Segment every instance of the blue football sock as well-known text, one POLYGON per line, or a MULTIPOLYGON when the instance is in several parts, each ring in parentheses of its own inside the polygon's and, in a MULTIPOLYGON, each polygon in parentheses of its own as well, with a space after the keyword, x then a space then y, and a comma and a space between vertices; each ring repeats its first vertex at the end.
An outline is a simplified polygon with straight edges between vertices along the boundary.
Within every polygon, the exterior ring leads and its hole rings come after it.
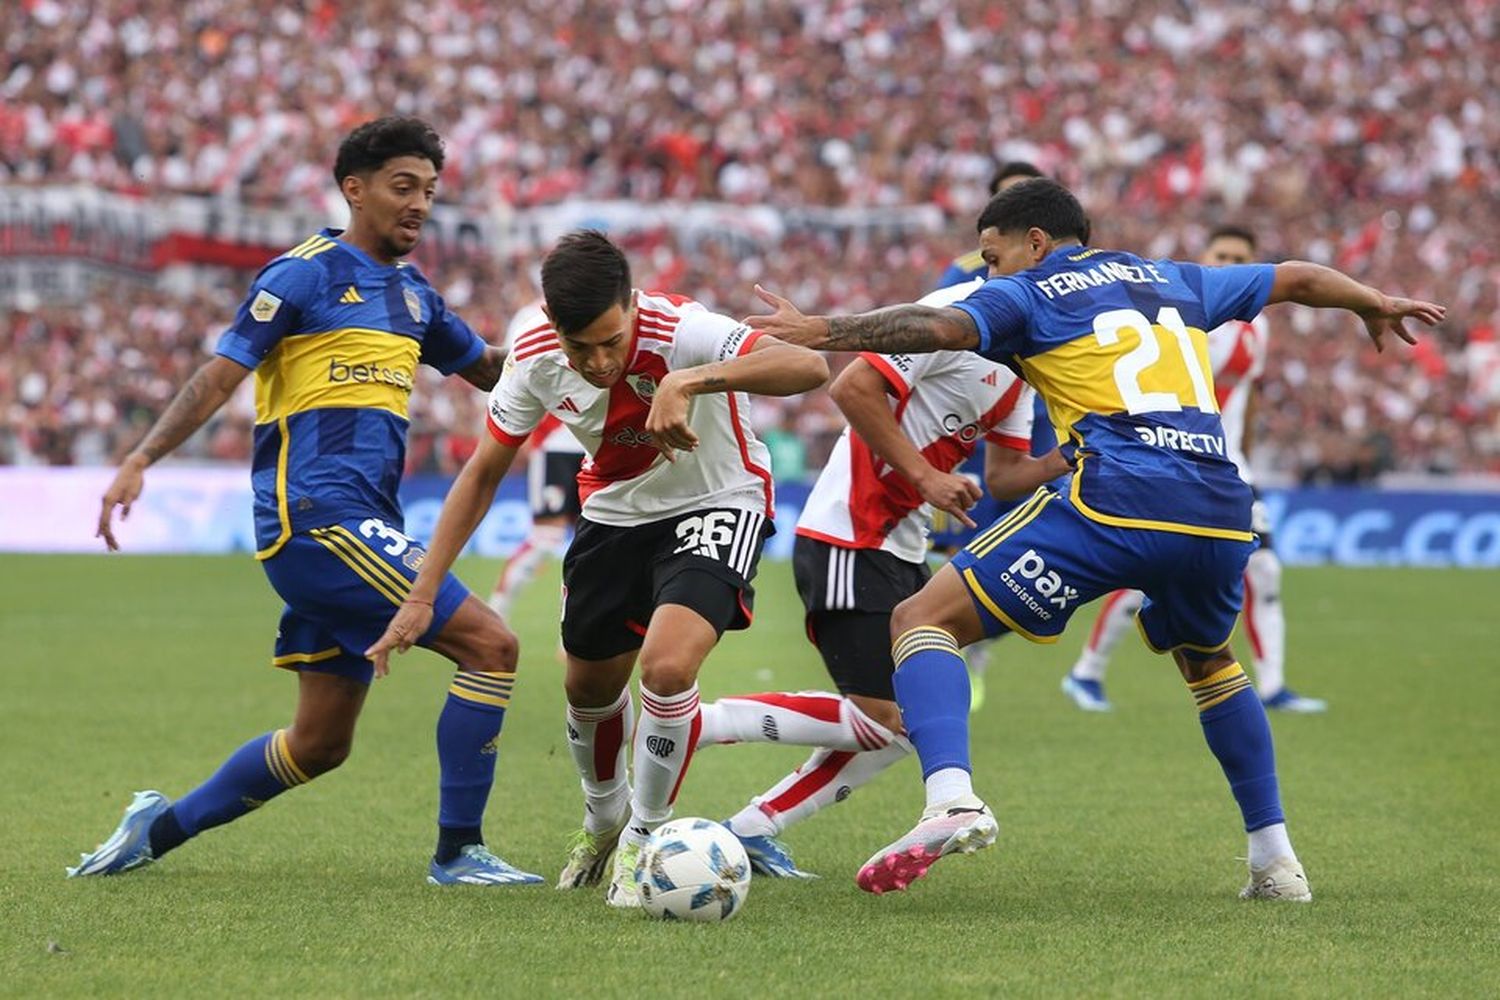
POLYGON ((464 846, 483 842, 482 818, 494 778, 498 738, 515 679, 515 672, 487 672, 457 671, 436 728, 440 772, 439 842, 434 857, 443 864, 455 858, 464 846))
POLYGON ((968 728, 970 697, 970 684, 966 665, 953 636, 942 628, 923 626, 905 631, 895 642, 892 649, 896 670, 893 679, 895 691, 909 739, 917 751, 925 778, 944 768, 957 768, 970 772, 968 728))
POLYGON ((253 738, 233 753, 212 777, 172 804, 169 810, 153 823, 151 838, 153 856, 158 857, 205 830, 232 821, 285 791, 309 780, 289 754, 284 729, 253 738))
POLYGON ((1237 661, 1189 687, 1198 705, 1205 738, 1211 750, 1220 763, 1243 815, 1246 831, 1253 831, 1285 821, 1279 797, 1272 736, 1264 708, 1237 661))

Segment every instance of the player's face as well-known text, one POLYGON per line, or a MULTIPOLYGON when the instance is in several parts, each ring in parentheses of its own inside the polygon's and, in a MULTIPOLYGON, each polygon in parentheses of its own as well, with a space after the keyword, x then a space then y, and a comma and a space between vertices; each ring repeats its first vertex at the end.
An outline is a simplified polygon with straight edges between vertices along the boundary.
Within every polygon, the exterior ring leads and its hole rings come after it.
POLYGON ((434 200, 438 174, 431 161, 419 156, 400 156, 388 161, 362 181, 357 199, 351 199, 353 210, 360 214, 368 230, 389 258, 398 258, 409 254, 417 245, 434 200))
POLYGON ((1250 263, 1255 260, 1254 251, 1250 244, 1242 238, 1231 236, 1220 236, 1210 242, 1200 259, 1200 263, 1211 266, 1219 266, 1250 263))
POLYGON ((635 305, 633 296, 628 306, 613 305, 582 330, 565 334, 560 333, 559 340, 571 366, 591 384, 601 388, 611 387, 623 376, 629 361, 628 355, 633 343, 632 335, 635 305))
POLYGON ((1002 234, 993 226, 980 233, 980 250, 991 277, 1017 273, 1036 265, 1046 254, 1049 242, 1041 231, 1035 228, 1015 233, 1002 234))

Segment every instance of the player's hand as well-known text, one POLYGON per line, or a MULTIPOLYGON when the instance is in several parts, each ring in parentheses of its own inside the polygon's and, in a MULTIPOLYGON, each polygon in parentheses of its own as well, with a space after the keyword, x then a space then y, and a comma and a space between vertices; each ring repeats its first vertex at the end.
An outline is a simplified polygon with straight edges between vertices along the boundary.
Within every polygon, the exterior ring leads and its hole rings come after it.
POLYGON ((689 419, 692 398, 680 378, 673 378, 677 373, 673 372, 666 375, 656 387, 644 429, 651 437, 653 443, 669 461, 673 461, 677 450, 690 452, 696 449, 700 439, 690 426, 689 419))
POLYGON ((948 473, 934 468, 927 474, 923 475, 915 485, 924 500, 935 508, 946 512, 966 527, 972 529, 978 526, 966 513, 980 498, 982 494, 979 486, 971 479, 966 476, 948 473))
POLYGON ((102 497, 101 509, 95 536, 104 539, 108 550, 117 551, 120 547, 112 531, 112 518, 116 505, 121 507, 121 521, 127 519, 133 503, 142 491, 146 462, 132 453, 121 465, 113 481, 102 497))
POLYGON ((789 344, 816 349, 825 348, 827 338, 827 322, 819 317, 805 315, 788 300, 777 295, 756 284, 753 291, 761 299, 775 310, 770 315, 753 315, 745 317, 744 322, 756 330, 789 344))
POLYGON ((1382 295, 1380 308, 1360 314, 1368 333, 1378 352, 1384 349, 1383 337, 1390 332, 1408 344, 1416 344, 1416 337, 1405 328, 1405 320, 1414 319, 1432 327, 1446 317, 1446 307, 1430 302, 1382 295))
POLYGON ((374 662, 376 677, 385 677, 389 672, 389 657, 392 650, 405 654, 430 628, 434 613, 432 603, 407 600, 400 606, 382 636, 365 652, 365 656, 374 662))

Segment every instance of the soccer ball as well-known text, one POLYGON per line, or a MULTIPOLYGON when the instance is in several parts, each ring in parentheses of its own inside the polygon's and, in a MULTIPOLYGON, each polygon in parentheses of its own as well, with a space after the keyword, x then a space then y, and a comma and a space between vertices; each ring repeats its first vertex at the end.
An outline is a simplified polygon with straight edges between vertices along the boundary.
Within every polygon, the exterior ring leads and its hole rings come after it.
POLYGON ((736 836, 719 822, 698 818, 682 818, 660 826, 643 847, 635 874, 641 905, 647 914, 660 919, 716 922, 730 919, 742 906, 749 889, 751 870, 746 852, 736 836))

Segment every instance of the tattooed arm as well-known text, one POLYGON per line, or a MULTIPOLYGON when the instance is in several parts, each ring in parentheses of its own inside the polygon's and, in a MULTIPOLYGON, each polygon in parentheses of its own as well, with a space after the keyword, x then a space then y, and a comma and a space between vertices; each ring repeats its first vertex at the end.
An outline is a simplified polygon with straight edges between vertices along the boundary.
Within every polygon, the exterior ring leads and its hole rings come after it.
POLYGON ((144 470, 177 447, 203 425, 225 403, 250 370, 224 357, 216 356, 201 366, 178 392, 141 442, 123 461, 112 484, 103 496, 96 537, 102 537, 111 551, 120 548, 112 532, 112 518, 115 506, 121 506, 122 520, 128 516, 132 504, 142 491, 144 470))
POLYGON ((924 353, 943 350, 962 350, 974 348, 980 344, 979 331, 972 317, 960 309, 914 305, 893 306, 855 315, 823 316, 805 316, 790 302, 756 285, 756 294, 776 310, 771 314, 748 317, 747 322, 756 328, 784 342, 826 351, 867 351, 877 353, 924 353))

